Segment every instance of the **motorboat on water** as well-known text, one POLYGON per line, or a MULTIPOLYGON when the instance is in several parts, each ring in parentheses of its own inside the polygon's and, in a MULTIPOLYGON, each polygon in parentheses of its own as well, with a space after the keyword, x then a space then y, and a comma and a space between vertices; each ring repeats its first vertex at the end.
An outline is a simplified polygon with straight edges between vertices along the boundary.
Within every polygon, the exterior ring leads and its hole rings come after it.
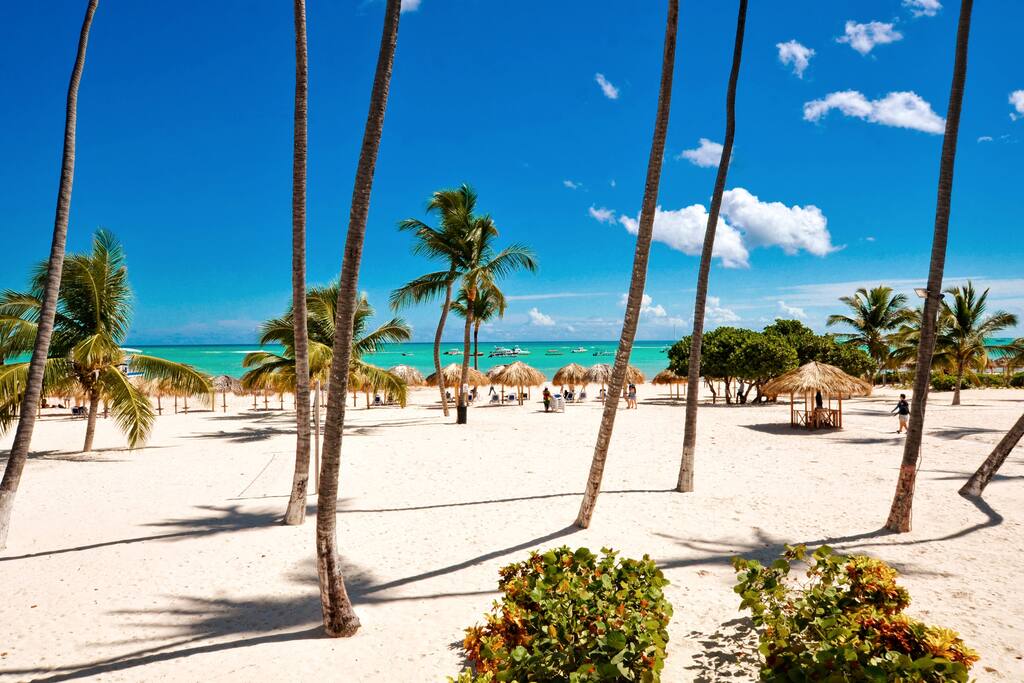
POLYGON ((458 349, 450 349, 443 352, 443 355, 452 356, 461 355, 463 354, 462 350, 458 349))
POLYGON ((562 351, 558 349, 549 349, 546 351, 546 355, 551 356, 563 355, 562 351))
POLYGON ((510 348, 497 346, 489 353, 489 357, 511 357, 523 355, 529 355, 529 351, 522 349, 517 345, 510 348))
POLYGON ((614 355, 614 352, 610 351, 596 351, 591 355, 596 356, 607 356, 614 355))
POLYGON ((585 353, 589 350, 588 349, 584 347, 579 347, 572 349, 571 353, 585 353))

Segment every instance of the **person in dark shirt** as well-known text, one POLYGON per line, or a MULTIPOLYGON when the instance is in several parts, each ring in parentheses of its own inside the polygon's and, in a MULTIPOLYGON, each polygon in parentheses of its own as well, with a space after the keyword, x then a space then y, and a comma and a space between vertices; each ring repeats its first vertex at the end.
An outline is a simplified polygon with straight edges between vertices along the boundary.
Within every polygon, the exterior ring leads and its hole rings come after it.
POLYGON ((910 407, 905 394, 900 394, 900 399, 891 412, 891 414, 898 414, 899 426, 897 433, 902 433, 908 429, 908 423, 910 412, 910 407))

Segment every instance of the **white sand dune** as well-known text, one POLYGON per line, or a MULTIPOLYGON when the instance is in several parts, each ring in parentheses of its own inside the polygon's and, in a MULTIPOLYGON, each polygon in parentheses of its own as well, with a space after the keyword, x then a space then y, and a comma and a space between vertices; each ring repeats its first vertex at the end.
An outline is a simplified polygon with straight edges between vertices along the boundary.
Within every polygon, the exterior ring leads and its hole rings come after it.
POLYGON ((454 426, 440 416, 433 390, 414 391, 409 409, 350 409, 344 443, 338 523, 347 576, 363 626, 354 639, 323 639, 313 557, 314 519, 298 528, 279 525, 290 483, 293 453, 292 412, 253 410, 251 400, 236 399, 223 411, 161 416, 148 448, 129 453, 111 421, 101 421, 93 454, 77 455, 85 423, 51 416, 40 421, 16 506, 8 548, 0 553, 0 678, 7 680, 254 680, 439 681, 459 670, 462 629, 478 621, 496 596, 497 569, 535 549, 560 544, 613 547, 629 555, 651 554, 673 582, 667 595, 675 607, 665 681, 749 680, 749 668, 730 655, 742 631, 730 558, 738 553, 770 560, 787 543, 824 544, 880 557, 898 567, 913 597, 911 614, 958 630, 983 655, 974 672, 981 681, 1024 681, 1024 596, 1017 567, 1024 550, 1024 459, 1018 449, 977 506, 955 492, 1024 407, 1024 391, 965 391, 963 407, 948 407, 949 394, 932 395, 912 534, 882 534, 901 455, 902 437, 894 434, 891 391, 847 402, 846 431, 810 433, 789 430, 787 406, 702 408, 695 494, 673 493, 681 441, 682 407, 657 398, 658 389, 641 386, 639 411, 621 411, 593 525, 586 532, 572 528, 601 412, 597 403, 569 407, 565 414, 544 414, 537 405, 471 409, 469 426, 454 426))

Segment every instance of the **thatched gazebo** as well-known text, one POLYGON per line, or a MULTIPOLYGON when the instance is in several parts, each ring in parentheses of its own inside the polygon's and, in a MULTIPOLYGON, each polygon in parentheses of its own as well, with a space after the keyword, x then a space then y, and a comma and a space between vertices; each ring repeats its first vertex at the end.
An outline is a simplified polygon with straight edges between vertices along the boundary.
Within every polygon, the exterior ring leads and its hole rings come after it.
POLYGON ((553 378, 552 383, 563 387, 568 386, 574 391, 577 385, 584 387, 588 384, 587 375, 587 368, 575 363, 571 363, 557 370, 553 378))
POLYGON ((503 368, 500 372, 496 373, 493 379, 502 385, 518 387, 518 404, 523 405, 523 388, 541 385, 547 381, 544 374, 521 361, 516 361, 503 368))
POLYGON ((670 369, 666 368, 657 374, 652 380, 652 384, 659 385, 669 385, 669 396, 673 396, 673 387, 675 390, 675 398, 681 398, 679 387, 682 386, 684 390, 682 395, 685 395, 685 389, 689 378, 680 376, 670 369))
MULTIPOLYGON (((452 363, 442 368, 441 373, 443 388, 456 388, 456 399, 460 389, 462 366, 458 363, 452 363)), ((468 384, 472 386, 477 387, 489 383, 488 377, 474 368, 468 367, 468 384)), ((428 376, 425 381, 428 386, 437 386, 438 382, 436 372, 428 376)))
POLYGON ((872 386, 864 380, 851 376, 834 366, 813 361, 768 382, 762 389, 762 393, 772 396, 790 393, 791 426, 812 429, 820 427, 842 428, 842 399, 854 396, 862 396, 870 394, 872 386), (795 396, 803 396, 804 405, 803 410, 796 408, 795 396), (838 400, 838 406, 834 409, 832 405, 833 398, 838 400))
POLYGON ((421 386, 425 384, 424 376, 416 369, 408 365, 397 365, 388 369, 387 372, 401 380, 409 387, 417 386, 421 386))

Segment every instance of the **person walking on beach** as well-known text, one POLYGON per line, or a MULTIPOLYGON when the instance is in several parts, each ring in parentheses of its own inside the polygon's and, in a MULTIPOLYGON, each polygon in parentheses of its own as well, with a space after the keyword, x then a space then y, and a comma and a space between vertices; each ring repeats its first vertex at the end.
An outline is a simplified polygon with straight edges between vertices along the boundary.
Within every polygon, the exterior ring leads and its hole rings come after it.
POLYGON ((637 396, 637 392, 635 384, 630 383, 628 386, 627 395, 627 409, 636 409, 637 407, 636 400, 637 396))
POLYGON ((908 423, 910 412, 910 407, 905 394, 900 394, 900 399, 897 404, 893 409, 890 414, 898 414, 899 423, 899 427, 896 433, 902 433, 908 429, 908 423))
POLYGON ((551 399, 552 395, 546 386, 543 391, 543 400, 545 412, 549 412, 550 408, 551 399))

